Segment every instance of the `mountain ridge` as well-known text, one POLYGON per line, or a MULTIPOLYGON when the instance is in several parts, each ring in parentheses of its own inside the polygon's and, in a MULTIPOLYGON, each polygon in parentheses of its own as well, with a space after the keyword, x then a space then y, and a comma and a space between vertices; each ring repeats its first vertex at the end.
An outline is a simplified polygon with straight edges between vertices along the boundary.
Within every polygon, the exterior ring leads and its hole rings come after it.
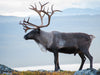
MULTIPOLYGON (((56 16, 60 16, 73 15, 100 15, 100 8, 90 9, 92 8, 68 8, 60 11, 63 11, 55 14, 56 16)), ((5 15, 0 15, 1 16, 7 16, 5 15)), ((12 17, 10 15, 7 17, 12 17)), ((16 16, 14 17, 18 17, 20 16, 16 16)), ((31 15, 27 15, 30 16, 31 16, 31 15)), ((31 14, 33 15, 35 14, 31 14)))

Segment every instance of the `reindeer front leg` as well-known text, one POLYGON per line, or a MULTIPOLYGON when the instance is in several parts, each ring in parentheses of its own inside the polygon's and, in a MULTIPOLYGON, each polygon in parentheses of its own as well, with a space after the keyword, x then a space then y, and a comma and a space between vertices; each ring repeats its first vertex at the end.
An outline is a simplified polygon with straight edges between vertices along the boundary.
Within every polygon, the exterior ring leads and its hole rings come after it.
POLYGON ((60 70, 59 63, 58 52, 54 52, 54 58, 55 70, 56 71, 60 70))

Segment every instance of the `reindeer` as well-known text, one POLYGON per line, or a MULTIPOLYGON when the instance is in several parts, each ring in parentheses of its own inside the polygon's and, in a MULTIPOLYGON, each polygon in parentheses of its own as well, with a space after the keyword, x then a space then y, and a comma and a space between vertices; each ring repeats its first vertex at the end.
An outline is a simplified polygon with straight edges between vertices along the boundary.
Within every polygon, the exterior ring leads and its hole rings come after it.
POLYGON ((86 56, 90 61, 90 69, 94 68, 92 66, 93 62, 93 58, 89 52, 89 48, 93 38, 95 37, 93 35, 89 35, 85 33, 68 33, 60 32, 56 31, 48 32, 41 30, 41 28, 46 27, 50 25, 51 16, 56 12, 60 12, 60 10, 55 10, 53 9, 53 5, 51 6, 51 10, 50 12, 48 8, 46 11, 45 7, 48 3, 48 2, 44 4, 41 4, 39 1, 40 7, 40 9, 38 9, 36 3, 35 6, 32 6, 32 4, 30 9, 33 10, 39 14, 41 21, 41 25, 36 25, 30 22, 29 23, 30 17, 26 20, 24 18, 23 22, 20 22, 20 23, 24 28, 25 32, 30 29, 32 29, 32 31, 25 35, 24 38, 27 40, 35 40, 36 43, 40 44, 47 50, 53 53, 54 54, 54 58, 55 70, 56 71, 60 70, 59 62, 58 55, 59 57, 58 53, 72 54, 77 55, 75 54, 79 54, 80 57, 82 61, 80 66, 79 70, 81 70, 83 66, 86 59, 86 56), (43 23, 43 19, 45 15, 48 17, 48 22, 45 26, 43 23))

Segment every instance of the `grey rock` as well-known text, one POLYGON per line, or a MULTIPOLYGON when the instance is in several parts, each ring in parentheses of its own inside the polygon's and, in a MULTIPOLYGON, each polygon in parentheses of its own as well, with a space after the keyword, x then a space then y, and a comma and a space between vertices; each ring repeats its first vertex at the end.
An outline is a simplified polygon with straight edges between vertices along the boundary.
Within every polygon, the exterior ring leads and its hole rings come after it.
POLYGON ((73 74, 75 75, 100 75, 100 74, 97 73, 99 72, 95 69, 85 69, 83 70, 77 71, 73 74))
POLYGON ((4 65, 0 64, 0 74, 4 73, 5 72, 10 72, 14 71, 14 70, 4 65))

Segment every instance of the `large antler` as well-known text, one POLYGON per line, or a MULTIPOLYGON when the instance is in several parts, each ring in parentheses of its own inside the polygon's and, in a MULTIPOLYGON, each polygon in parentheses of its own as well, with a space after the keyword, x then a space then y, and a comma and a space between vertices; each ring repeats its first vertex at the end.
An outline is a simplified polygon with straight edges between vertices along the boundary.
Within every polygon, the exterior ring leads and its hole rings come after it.
POLYGON ((59 11, 60 13, 60 10, 53 10, 53 4, 51 7, 51 12, 49 12, 49 7, 46 11, 45 9, 45 5, 49 3, 48 2, 44 4, 41 4, 39 1, 40 7, 40 9, 37 9, 37 6, 36 3, 33 7, 32 4, 30 9, 33 10, 39 14, 41 21, 41 25, 40 26, 33 24, 29 22, 30 16, 26 22, 25 18, 22 23, 20 22, 21 25, 23 25, 25 32, 30 29, 34 29, 27 26, 30 25, 28 26, 32 26, 38 28, 47 27, 50 23, 51 17, 54 13, 59 11), (45 25, 43 25, 43 18, 46 14, 48 17, 48 23, 45 25))

